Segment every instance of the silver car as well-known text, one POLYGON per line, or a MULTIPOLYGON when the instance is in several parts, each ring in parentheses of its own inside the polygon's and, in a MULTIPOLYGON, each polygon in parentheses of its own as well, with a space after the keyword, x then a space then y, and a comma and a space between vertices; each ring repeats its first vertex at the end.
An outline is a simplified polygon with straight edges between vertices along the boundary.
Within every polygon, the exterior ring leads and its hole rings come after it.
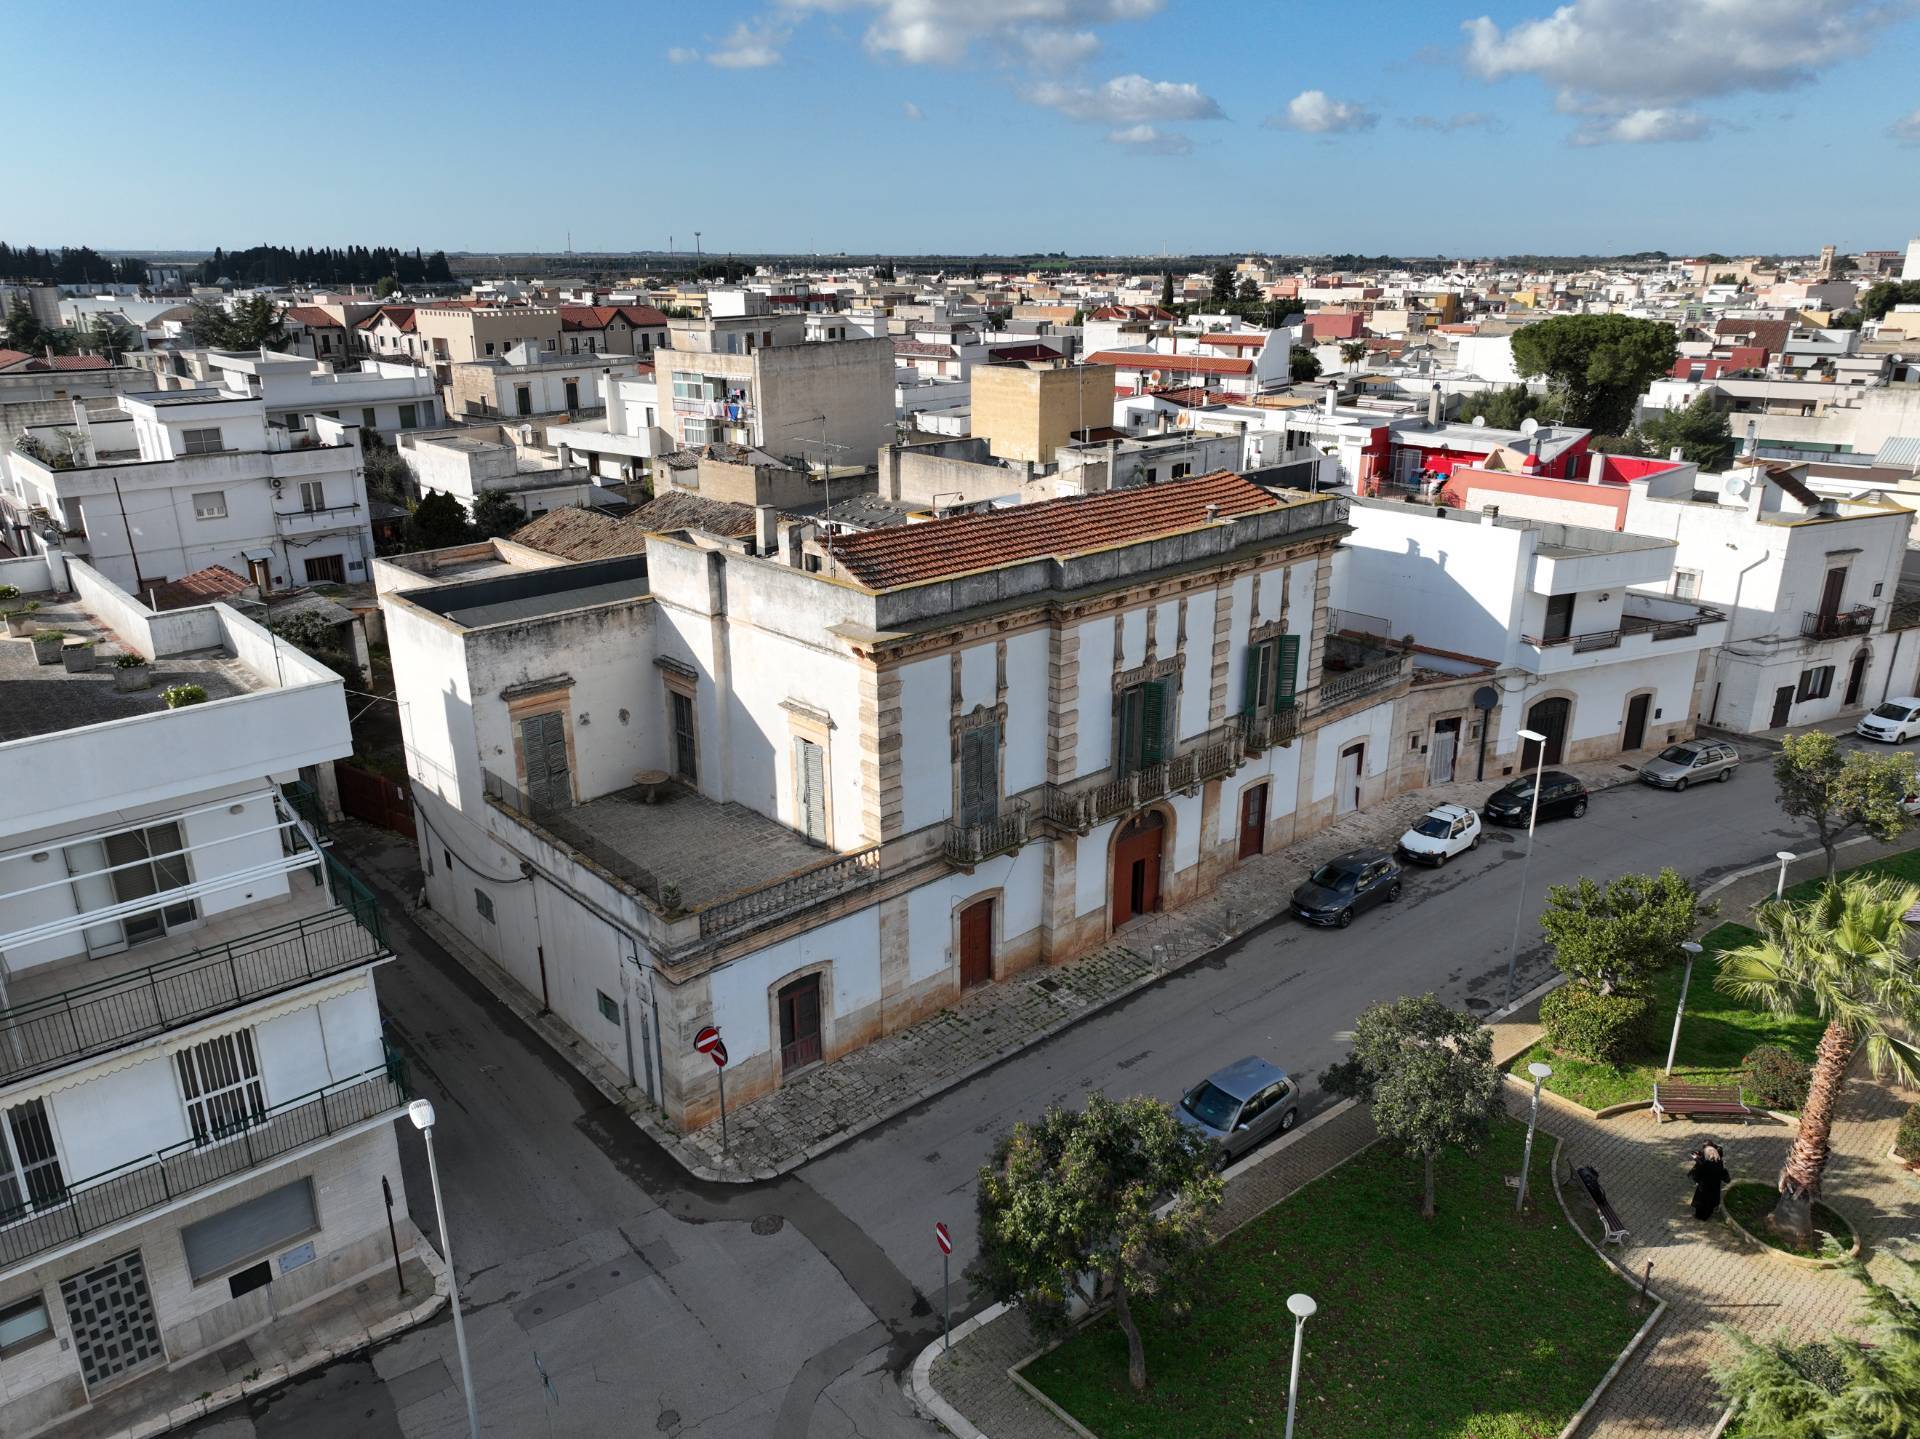
POLYGON ((1683 792, 1689 785, 1711 779, 1723 782, 1732 778, 1740 758, 1732 745, 1720 741, 1696 740, 1670 746, 1640 770, 1639 777, 1646 784, 1683 792))
POLYGON ((1175 1110, 1179 1121, 1215 1141, 1216 1167, 1224 1168, 1268 1137, 1289 1131, 1298 1120, 1298 1088, 1285 1072, 1264 1059, 1249 1056, 1218 1071, 1186 1093, 1175 1110))

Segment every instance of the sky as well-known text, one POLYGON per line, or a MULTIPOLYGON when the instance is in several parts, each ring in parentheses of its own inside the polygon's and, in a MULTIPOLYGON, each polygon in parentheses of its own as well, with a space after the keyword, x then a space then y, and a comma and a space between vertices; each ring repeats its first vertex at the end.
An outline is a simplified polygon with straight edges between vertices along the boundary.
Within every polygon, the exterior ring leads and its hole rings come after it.
POLYGON ((0 153, 0 240, 132 250, 353 243, 453 250, 691 250, 817 252, 1322 253, 1503 254, 1901 249, 1920 229, 1920 0, 1468 0, 1365 0, 1333 7, 1294 0, 760 0, 756 3, 572 0, 546 8, 493 0, 137 5, 5 0, 9 52, 10 140, 0 153))

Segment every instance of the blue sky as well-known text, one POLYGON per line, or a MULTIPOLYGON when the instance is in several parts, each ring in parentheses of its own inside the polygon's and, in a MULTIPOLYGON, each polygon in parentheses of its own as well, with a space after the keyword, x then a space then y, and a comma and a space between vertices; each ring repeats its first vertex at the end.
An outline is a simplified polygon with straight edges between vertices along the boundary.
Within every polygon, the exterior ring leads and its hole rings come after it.
POLYGON ((68 0, 7 0, 12 115, 1 239, 118 248, 364 243, 455 249, 562 249, 690 248, 697 227, 705 250, 1183 252, 1229 250, 1480 253, 1899 248, 1920 229, 1920 0, 1539 0, 1458 7, 1394 0, 1327 6, 1280 0, 767 0, 753 5, 574 2, 546 9, 491 0, 75 6, 68 0))

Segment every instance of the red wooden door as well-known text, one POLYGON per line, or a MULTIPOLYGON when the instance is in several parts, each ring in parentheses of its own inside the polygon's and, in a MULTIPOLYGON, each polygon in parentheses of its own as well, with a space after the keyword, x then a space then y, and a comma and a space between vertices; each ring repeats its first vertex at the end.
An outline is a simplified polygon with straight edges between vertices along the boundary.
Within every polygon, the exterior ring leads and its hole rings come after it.
POLYGON ((819 975, 806 975, 779 992, 779 1011, 782 1072, 788 1072, 818 1061, 822 1058, 819 975))
POLYGON ((987 899, 976 902, 963 910, 960 917, 960 986, 964 990, 992 980, 992 953, 994 900, 987 899))
POLYGON ((1262 783, 1244 790, 1241 799, 1240 828, 1238 857, 1244 860, 1263 852, 1268 786, 1262 783))
POLYGON ((1157 911, 1160 907, 1160 878, 1164 833, 1164 819, 1157 813, 1149 813, 1133 821, 1123 830, 1114 847, 1113 894, 1113 923, 1116 928, 1140 914, 1157 911))

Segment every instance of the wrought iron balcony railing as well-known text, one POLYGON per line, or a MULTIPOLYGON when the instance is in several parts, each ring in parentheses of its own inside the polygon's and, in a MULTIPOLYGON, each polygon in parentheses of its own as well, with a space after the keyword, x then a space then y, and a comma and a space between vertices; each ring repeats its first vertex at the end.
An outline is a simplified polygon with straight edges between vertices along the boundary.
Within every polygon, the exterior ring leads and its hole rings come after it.
POLYGON ((1824 640, 1862 635, 1871 631, 1874 611, 1872 606, 1858 606, 1849 609, 1827 612, 1805 613, 1803 617, 1800 633, 1805 638, 1824 640))

